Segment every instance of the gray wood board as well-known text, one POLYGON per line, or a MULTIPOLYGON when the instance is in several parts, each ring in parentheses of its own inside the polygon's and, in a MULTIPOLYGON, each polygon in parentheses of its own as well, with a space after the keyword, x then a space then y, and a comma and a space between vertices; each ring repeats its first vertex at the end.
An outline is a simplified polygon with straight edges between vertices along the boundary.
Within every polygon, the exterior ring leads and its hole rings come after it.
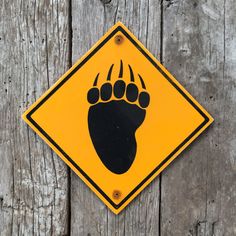
MULTIPOLYGON (((159 179, 157 178, 140 196, 135 199, 133 203, 117 216, 110 212, 107 208, 82 182, 75 174, 72 174, 71 197, 71 223, 72 221, 71 229, 72 235, 158 235, 159 205, 159 179)), ((132 30, 135 35, 151 50, 156 57, 160 51, 160 5, 158 1, 112 1, 108 4, 103 4, 99 1, 88 0, 90 1, 72 1, 72 18, 73 40, 72 55, 73 63, 79 58, 117 21, 121 21, 132 30), (78 22, 86 22, 86 24, 78 24, 78 22)))
POLYGON ((206 1, 175 1, 165 2, 163 9, 163 63, 185 87, 212 115, 215 119, 214 124, 203 134, 168 168, 164 171, 161 186, 161 232, 166 235, 236 235, 236 165, 236 147, 235 142, 236 134, 236 115, 235 108, 236 104, 235 89, 236 81, 234 73, 235 56, 236 50, 235 44, 236 28, 235 20, 236 6, 234 1, 210 0, 206 1))
POLYGON ((236 3, 232 0, 200 0, 196 1, 178 0, 128 0, 101 1, 97 0, 77 0, 65 1, 61 0, 21 1, 2 0, 0 4, 0 158, 0 235, 134 235, 197 236, 204 235, 229 236, 236 235, 236 101, 236 48, 235 44, 236 32, 236 3), (124 210, 116 217, 73 172, 69 173, 68 168, 53 152, 21 119, 21 114, 69 68, 70 64, 78 59, 117 21, 122 21, 154 55, 161 60, 167 68, 177 79, 215 118, 214 124, 189 147, 124 210))
POLYGON ((0 170, 0 235, 65 235, 68 231, 68 168, 52 151, 21 119, 21 115, 26 109, 31 104, 45 92, 58 78, 63 73, 69 68, 68 39, 68 4, 63 1, 42 1, 18 0, 14 1, 2 0, 0 4, 0 95, 0 157, 1 161, 0 170))

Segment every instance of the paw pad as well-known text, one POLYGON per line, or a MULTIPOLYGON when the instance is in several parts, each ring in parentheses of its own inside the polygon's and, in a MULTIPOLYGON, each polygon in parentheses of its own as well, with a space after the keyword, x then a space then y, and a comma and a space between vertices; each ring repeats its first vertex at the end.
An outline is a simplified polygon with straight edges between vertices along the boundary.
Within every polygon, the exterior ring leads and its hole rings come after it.
POLYGON ((93 84, 93 87, 88 91, 87 95, 87 99, 90 104, 93 105, 100 101, 105 102, 111 101, 113 96, 116 99, 125 100, 130 103, 135 103, 144 109, 147 108, 150 102, 150 98, 149 94, 146 90, 146 87, 141 75, 138 74, 138 78, 140 81, 142 88, 140 92, 139 89, 137 85, 135 80, 133 71, 130 65, 129 66, 130 77, 130 81, 127 85, 125 82, 122 78, 123 76, 123 63, 121 60, 120 65, 119 79, 113 84, 111 82, 111 76, 114 64, 112 64, 109 70, 107 77, 107 81, 99 88, 97 86, 98 79, 99 77, 99 72, 97 75, 93 84))

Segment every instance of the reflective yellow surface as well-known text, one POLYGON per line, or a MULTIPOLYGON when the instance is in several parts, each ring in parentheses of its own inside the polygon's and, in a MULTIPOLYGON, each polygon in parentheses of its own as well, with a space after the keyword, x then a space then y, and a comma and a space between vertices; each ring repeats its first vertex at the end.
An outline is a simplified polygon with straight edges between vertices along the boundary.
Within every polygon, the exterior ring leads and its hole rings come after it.
MULTIPOLYGON (((144 47, 122 23, 117 23, 93 46, 91 50, 87 53, 40 98, 23 114, 23 118, 45 141, 80 177, 114 213, 118 213, 144 188, 184 149, 207 127, 213 122, 212 117, 205 110, 144 47), (91 105, 87 102, 87 93, 92 86, 95 78, 99 72, 98 89, 106 80, 107 74, 111 64, 114 64, 111 80, 111 85, 118 79, 120 64, 121 59, 124 65, 124 74, 123 78, 126 83, 130 83, 130 77, 128 65, 132 66, 136 82, 138 74, 142 75, 147 91, 150 95, 150 103, 146 110, 146 116, 142 124, 136 131, 137 152, 133 163, 128 171, 123 174, 114 174, 106 168, 98 156, 91 140, 88 127, 88 111, 91 105), (122 36, 122 42, 117 44, 114 39, 117 35, 122 36), (120 196, 114 198, 114 191, 119 191, 120 196)), ((138 81, 136 84, 140 91, 144 90, 138 81)), ((117 100, 113 94, 111 99, 117 100)))

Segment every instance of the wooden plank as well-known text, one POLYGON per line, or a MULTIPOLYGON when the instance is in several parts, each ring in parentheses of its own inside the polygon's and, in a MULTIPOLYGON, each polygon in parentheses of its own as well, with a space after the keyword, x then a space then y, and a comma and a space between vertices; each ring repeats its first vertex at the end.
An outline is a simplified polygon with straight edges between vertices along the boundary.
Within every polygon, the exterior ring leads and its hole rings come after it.
POLYGON ((236 226, 235 222, 236 210, 236 184, 235 180, 236 156, 236 116, 235 107, 236 103, 235 88, 236 84, 235 75, 236 52, 235 43, 236 32, 235 23, 236 6, 234 0, 209 0, 207 1, 165 1, 163 8, 163 36, 163 56, 164 64, 201 104, 206 107, 215 119, 215 123, 198 140, 164 171, 162 179, 161 212, 161 235, 168 235, 236 235, 236 226))
MULTIPOLYGON (((72 54, 74 62, 84 54, 112 25, 118 21, 122 21, 144 44, 157 58, 160 50, 160 2, 154 0, 128 1, 124 0, 120 1, 116 0, 110 1, 100 1, 90 0, 86 1, 80 0, 78 1, 72 0, 72 18, 73 40, 72 54)), ((75 174, 72 174, 71 197, 71 234, 76 235, 158 235, 159 221, 159 179, 157 179, 121 213, 117 216, 110 212, 107 208, 82 182, 75 174)))
POLYGON ((63 72, 67 70, 69 61, 68 14, 68 2, 61 0, 43 1, 18 0, 14 1, 4 0, 0 2, 0 85, 0 157, 1 161, 0 170, 0 235, 66 235, 68 230, 68 170, 64 163, 45 145, 41 139, 30 130, 20 117, 23 111, 54 83, 63 72))
MULTIPOLYGON (((163 60, 166 66, 176 77, 211 113, 216 120, 213 126, 164 171, 161 183, 161 224, 159 229, 159 196, 160 182, 158 178, 119 215, 115 216, 104 205, 82 182, 78 177, 72 174, 71 199, 71 230, 70 226, 70 213, 68 199, 68 168, 23 122, 20 117, 24 110, 40 96, 62 74, 67 70, 70 63, 70 15, 69 2, 60 0, 43 1, 18 0, 14 1, 4 0, 0 2, 0 122, 0 235, 76 235, 159 235, 158 230, 163 235, 235 235, 236 195, 235 171, 236 167, 236 130, 235 93, 236 81, 234 77, 236 72, 235 43, 236 31, 235 24, 236 6, 234 0, 183 1, 163 1, 163 60)), ((73 62, 81 56, 118 20, 123 21, 157 58, 160 52, 161 11, 160 2, 156 0, 127 1, 109 0, 72 0, 73 62)))

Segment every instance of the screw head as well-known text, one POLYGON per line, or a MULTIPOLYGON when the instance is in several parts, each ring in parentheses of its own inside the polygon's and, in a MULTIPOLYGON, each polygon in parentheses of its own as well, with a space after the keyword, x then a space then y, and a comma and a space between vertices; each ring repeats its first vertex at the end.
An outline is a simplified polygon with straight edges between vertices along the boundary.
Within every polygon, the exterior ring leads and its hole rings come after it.
POLYGON ((119 200, 121 196, 121 192, 118 190, 114 190, 112 196, 115 200, 119 200))
POLYGON ((123 43, 122 42, 124 41, 124 39, 122 35, 116 35, 115 38, 115 43, 119 45, 123 43))

